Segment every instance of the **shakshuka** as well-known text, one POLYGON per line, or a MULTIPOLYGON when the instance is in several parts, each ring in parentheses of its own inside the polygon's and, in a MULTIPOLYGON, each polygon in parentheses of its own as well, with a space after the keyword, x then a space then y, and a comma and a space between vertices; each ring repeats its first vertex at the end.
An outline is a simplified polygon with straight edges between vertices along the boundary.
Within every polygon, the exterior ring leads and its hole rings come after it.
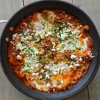
POLYGON ((93 41, 89 34, 88 35, 89 26, 87 25, 82 25, 81 21, 73 15, 61 10, 44 10, 40 12, 36 12, 30 15, 25 18, 19 23, 17 27, 13 28, 12 26, 10 29, 12 35, 11 39, 6 39, 6 41, 9 40, 8 56, 11 67, 20 79, 23 80, 26 85, 34 89, 47 92, 53 91, 54 92, 64 90, 68 88, 69 89, 81 79, 88 69, 91 61, 94 56, 93 55, 93 41))

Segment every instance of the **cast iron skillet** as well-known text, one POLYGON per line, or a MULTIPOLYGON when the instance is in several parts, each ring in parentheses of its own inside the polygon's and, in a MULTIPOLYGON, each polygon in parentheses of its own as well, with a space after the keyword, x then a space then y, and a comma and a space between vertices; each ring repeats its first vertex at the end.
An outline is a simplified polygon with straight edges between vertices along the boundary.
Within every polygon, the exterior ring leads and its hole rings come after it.
POLYGON ((99 67, 100 54, 99 41, 99 36, 97 30, 95 26, 89 17, 81 10, 77 7, 69 3, 61 1, 41 1, 37 2, 34 2, 26 6, 21 9, 16 13, 13 16, 9 21, 5 27, 2 34, 1 39, 1 43, 0 48, 1 52, 1 61, 3 70, 5 74, 14 87, 16 88, 23 93, 28 96, 32 98, 39 99, 47 100, 47 99, 51 100, 56 100, 68 98, 78 93, 86 87, 91 81, 95 75, 99 67), (90 28, 89 33, 93 40, 94 44, 94 48, 93 52, 95 57, 93 59, 91 62, 91 64, 87 72, 81 80, 69 90, 61 91, 57 93, 47 93, 32 89, 25 85, 23 81, 17 77, 17 75, 11 70, 8 59, 8 49, 9 43, 6 43, 5 40, 6 36, 7 37, 11 38, 11 34, 9 30, 11 26, 16 27, 21 20, 30 14, 34 12, 41 11, 46 9, 50 9, 48 10, 57 9, 64 10, 74 15, 82 21, 83 25, 89 25, 90 28))

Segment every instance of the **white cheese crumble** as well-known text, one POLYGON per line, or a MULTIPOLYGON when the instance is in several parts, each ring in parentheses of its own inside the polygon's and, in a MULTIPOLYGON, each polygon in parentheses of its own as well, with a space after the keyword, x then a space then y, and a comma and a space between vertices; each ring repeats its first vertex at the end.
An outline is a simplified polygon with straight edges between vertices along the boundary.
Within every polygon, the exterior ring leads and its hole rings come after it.
POLYGON ((53 92, 55 92, 55 89, 53 89, 53 92))
POLYGON ((46 36, 45 34, 46 38, 48 35, 52 35, 52 33, 51 32, 47 32, 46 36))
POLYGON ((53 46, 54 49, 56 44, 55 43, 55 42, 52 42, 53 46))
POLYGON ((22 23, 26 26, 28 25, 26 23, 22 23))
POLYGON ((19 55, 17 55, 17 59, 21 60, 23 58, 19 55))
POLYGON ((71 65, 69 65, 69 68, 73 68, 73 66, 71 65))
POLYGON ((63 84, 63 81, 61 79, 61 84, 63 84))
POLYGON ((60 70, 62 70, 66 67, 64 66, 60 68, 62 69, 60 70))
POLYGON ((67 15, 64 16, 67 17, 67 15))
POLYGON ((56 75, 59 73, 55 71, 54 70, 53 74, 56 75))
POLYGON ((33 80, 35 78, 33 77, 30 79, 33 80))
POLYGON ((44 67, 48 69, 50 67, 48 66, 44 67))
POLYGON ((51 49, 52 51, 56 51, 56 49, 51 49))
POLYGON ((61 50, 58 48, 57 48, 56 47, 57 51, 61 50))
POLYGON ((43 73, 44 71, 42 68, 41 72, 43 73))
POLYGON ((92 51, 88 51, 88 55, 91 59, 92 58, 94 57, 91 52, 92 51))
POLYGON ((17 36, 17 32, 16 34, 13 34, 12 37, 13 41, 17 36))
POLYGON ((72 54, 71 57, 71 59, 76 59, 74 58, 78 57, 72 54))
POLYGON ((80 64, 75 64, 75 68, 76 67, 80 66, 80 64))
POLYGON ((32 76, 39 75, 39 73, 32 73, 32 76))
POLYGON ((18 44, 16 46, 16 50, 19 50, 17 49, 22 50, 22 45, 19 41, 18 44))
POLYGON ((80 56, 79 61, 82 61, 82 58, 80 56))
POLYGON ((40 79, 44 77, 40 76, 40 79))
POLYGON ((50 87, 50 83, 48 83, 47 82, 46 87, 50 87))
POLYGON ((49 73, 48 75, 47 73, 45 77, 48 79, 50 78, 49 73))

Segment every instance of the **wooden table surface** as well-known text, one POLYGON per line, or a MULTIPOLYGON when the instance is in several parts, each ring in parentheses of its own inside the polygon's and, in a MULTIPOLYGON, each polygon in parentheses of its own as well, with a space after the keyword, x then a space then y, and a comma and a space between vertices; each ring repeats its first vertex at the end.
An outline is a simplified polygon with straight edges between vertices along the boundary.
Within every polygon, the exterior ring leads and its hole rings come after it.
MULTIPOLYGON (((0 100, 36 100, 34 99, 33 99, 29 97, 28 97, 20 92, 12 86, 12 85, 8 80, 5 75, 1 67, 1 64, 0 66, 0 100)), ((96 26, 99 33, 100 33, 100 20, 99 22, 100 14, 100 0, 64 0, 62 1, 66 1, 71 3, 79 7, 88 14, 96 26)), ((100 100, 100 69, 99 69, 95 77, 91 83, 83 90, 78 94, 68 99, 65 100, 100 100)), ((24 6, 34 1, 39 1, 37 0, 0 0, 0 21, 1 19, 4 20, 9 20, 10 17, 18 10, 24 6)), ((2 23, 1 25, 0 23, 0 36, 1 34, 3 29, 6 23, 2 23)))

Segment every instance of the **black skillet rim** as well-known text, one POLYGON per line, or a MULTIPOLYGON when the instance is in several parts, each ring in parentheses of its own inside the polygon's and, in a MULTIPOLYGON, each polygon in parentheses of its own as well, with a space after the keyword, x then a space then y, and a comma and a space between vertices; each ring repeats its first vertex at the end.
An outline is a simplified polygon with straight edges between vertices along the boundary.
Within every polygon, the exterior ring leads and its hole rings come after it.
MULTIPOLYGON (((72 94, 68 95, 70 96, 60 97, 59 99, 63 99, 71 97, 83 90, 92 80, 96 74, 98 70, 99 66, 100 58, 100 48, 98 48, 98 58, 97 59, 98 61, 96 65, 96 70, 95 68, 94 72, 89 79, 85 85, 78 90, 72 94)), ((10 18, 3 31, 1 36, 0 45, 0 54, 1 58, 2 58, 2 51, 1 53, 2 49, 1 46, 2 48, 2 39, 4 32, 4 31, 9 23, 12 19, 15 15, 16 17, 16 14, 22 10, 30 5, 32 5, 34 3, 43 2, 48 0, 44 0, 42 1, 36 1, 29 4, 25 6, 19 10, 10 18)), ((3 59, 1 59, 1 61, 2 68, 6 76, 13 86, 21 92, 28 96, 32 98, 38 99, 42 99, 40 97, 38 98, 39 97, 34 97, 29 94, 28 95, 25 91, 21 91, 23 90, 17 86, 9 77, 9 75, 7 75, 6 71, 3 67, 3 62, 2 61, 3 59)), ((68 3, 69 2, 54 0, 61 3, 63 3, 61 2, 66 3, 71 6, 77 9, 89 18, 93 25, 97 33, 98 37, 99 38, 99 35, 96 28, 94 24, 87 14, 83 11, 77 7, 72 4, 68 3)), ((59 98, 51 98, 47 97, 49 98, 43 98, 46 99, 57 99, 59 98)), ((98 38, 98 42, 100 42, 100 38, 99 40, 98 38)))

